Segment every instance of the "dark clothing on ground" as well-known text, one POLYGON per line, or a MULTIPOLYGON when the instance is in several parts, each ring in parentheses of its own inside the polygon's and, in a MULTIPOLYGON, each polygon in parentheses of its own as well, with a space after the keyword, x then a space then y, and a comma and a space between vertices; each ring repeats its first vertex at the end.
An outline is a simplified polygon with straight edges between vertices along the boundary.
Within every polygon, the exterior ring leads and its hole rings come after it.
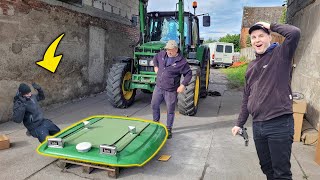
POLYGON ((47 136, 52 135, 53 135, 59 132, 60 130, 52 121, 48 119, 44 119, 38 127, 33 130, 30 131, 30 133, 33 137, 38 138, 39 142, 41 142, 45 141, 47 136))
POLYGON ((259 121, 253 122, 253 137, 255 144, 260 163, 261 168, 264 174, 266 174, 268 180, 281 179, 292 179, 291 166, 290 160, 291 154, 291 150, 293 141, 294 129, 294 123, 292 114, 288 114, 275 118, 268 121, 259 121))
POLYGON ((158 87, 167 91, 176 91, 178 87, 182 84, 186 87, 190 81, 192 77, 192 72, 186 59, 180 54, 176 57, 169 58, 167 55, 166 51, 162 51, 155 55, 153 59, 154 65, 156 67, 158 67, 157 78, 156 83, 158 87), (183 80, 180 84, 181 75, 185 76, 183 80))
POLYGON ((47 135, 52 135, 60 131, 60 129, 49 120, 45 119, 44 120, 43 112, 38 102, 45 99, 44 93, 41 88, 37 88, 38 93, 39 94, 35 95, 32 94, 30 98, 23 97, 20 93, 16 93, 18 94, 14 97, 13 116, 13 120, 14 122, 19 123, 23 122, 24 126, 25 126, 32 136, 38 138, 40 142, 44 142, 43 141, 47 135), (39 133, 40 131, 45 133, 39 133), (48 133, 44 132, 48 131, 48 133), (43 130, 46 129, 47 127, 47 130, 43 130), (44 138, 42 137, 45 136, 44 138))
POLYGON ((242 127, 245 123, 250 113, 252 116, 254 121, 266 121, 285 114, 292 114, 292 95, 290 82, 291 78, 290 76, 293 56, 298 44, 300 36, 300 30, 294 26, 288 25, 283 25, 274 23, 270 26, 272 31, 276 32, 282 35, 286 38, 282 45, 272 45, 263 55, 256 54, 256 59, 249 64, 246 74, 246 80, 241 111, 236 126, 242 127))

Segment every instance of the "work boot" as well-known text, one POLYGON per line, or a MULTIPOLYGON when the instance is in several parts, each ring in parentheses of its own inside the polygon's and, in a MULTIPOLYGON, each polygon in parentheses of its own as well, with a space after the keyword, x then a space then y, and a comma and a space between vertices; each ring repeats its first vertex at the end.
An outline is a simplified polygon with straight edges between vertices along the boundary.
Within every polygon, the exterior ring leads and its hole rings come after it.
POLYGON ((27 136, 31 136, 30 132, 27 130, 26 133, 27 136))
POLYGON ((172 129, 170 128, 168 128, 168 135, 167 139, 171 139, 172 137, 172 129))

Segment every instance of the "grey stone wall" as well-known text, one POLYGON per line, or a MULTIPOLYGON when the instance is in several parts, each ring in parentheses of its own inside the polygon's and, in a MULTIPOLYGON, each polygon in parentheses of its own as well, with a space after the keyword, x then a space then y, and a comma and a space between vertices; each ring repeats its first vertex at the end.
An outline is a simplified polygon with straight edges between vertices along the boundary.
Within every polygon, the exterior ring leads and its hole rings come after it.
POLYGON ((320 118, 319 114, 320 108, 320 51, 320 23, 319 19, 320 15, 320 0, 306 0, 302 1, 298 0, 289 0, 288 3, 287 22, 296 26, 300 28, 302 33, 301 37, 294 59, 294 63, 297 65, 293 72, 292 86, 293 90, 299 92, 303 93, 308 103, 306 118, 311 122, 314 127, 319 127, 319 122, 320 118))
POLYGON ((111 9, 120 8, 121 12, 115 11, 110 12, 90 5, 90 1, 84 1, 84 5, 80 7, 53 0, 12 0, 12 1, 0 1, 0 104, 0 122, 4 122, 11 119, 12 111, 12 101, 18 86, 22 82, 30 83, 35 82, 41 85, 45 92, 46 100, 42 103, 43 107, 54 103, 65 102, 72 99, 103 91, 106 85, 105 79, 107 70, 111 66, 113 57, 121 55, 133 56, 133 49, 129 46, 135 43, 138 39, 139 32, 138 27, 131 27, 130 19, 131 14, 137 13, 138 5, 129 1, 108 1, 112 7, 111 9), (36 62, 42 59, 45 52, 48 47, 61 33, 66 33, 57 48, 56 55, 63 54, 62 59, 55 73, 52 73, 36 65, 36 62), (126 15, 120 13, 123 11, 126 15))

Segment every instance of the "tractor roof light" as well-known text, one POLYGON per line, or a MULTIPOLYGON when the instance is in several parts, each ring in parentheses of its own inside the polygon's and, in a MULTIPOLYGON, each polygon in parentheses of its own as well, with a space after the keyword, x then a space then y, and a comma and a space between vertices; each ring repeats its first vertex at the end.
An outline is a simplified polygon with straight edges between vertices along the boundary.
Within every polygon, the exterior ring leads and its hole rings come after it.
POLYGON ((194 9, 197 8, 197 1, 193 1, 192 5, 194 9))

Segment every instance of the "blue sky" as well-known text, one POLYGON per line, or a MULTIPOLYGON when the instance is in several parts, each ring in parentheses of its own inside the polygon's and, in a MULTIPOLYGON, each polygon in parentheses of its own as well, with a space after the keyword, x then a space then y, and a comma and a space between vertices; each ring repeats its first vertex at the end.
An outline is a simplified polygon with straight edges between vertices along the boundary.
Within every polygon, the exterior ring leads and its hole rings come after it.
MULTIPOLYGON (((211 27, 203 27, 201 22, 200 30, 201 36, 206 39, 210 38, 217 39, 226 35, 227 34, 239 34, 241 29, 242 15, 244 6, 255 7, 265 7, 280 6, 283 4, 283 0, 197 0, 198 4, 198 8, 196 10, 196 14, 208 13, 211 17, 211 27)), ((175 11, 175 4, 179 0, 149 0, 148 7, 148 11, 175 11)), ((193 12, 192 4, 193 0, 184 0, 185 11, 189 11, 193 12)))

